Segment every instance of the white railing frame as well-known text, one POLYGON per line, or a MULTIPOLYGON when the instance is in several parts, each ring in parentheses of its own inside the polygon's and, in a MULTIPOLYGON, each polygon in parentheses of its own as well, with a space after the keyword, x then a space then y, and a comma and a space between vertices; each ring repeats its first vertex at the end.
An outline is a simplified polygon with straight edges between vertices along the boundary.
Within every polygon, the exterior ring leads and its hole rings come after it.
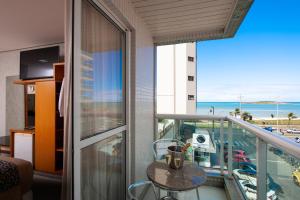
POLYGON ((249 132, 256 135, 256 137, 260 139, 266 143, 279 148, 283 150, 285 152, 292 155, 297 158, 300 159, 300 144, 297 143, 283 136, 273 133, 253 124, 251 124, 247 122, 240 119, 238 119, 234 117, 226 117, 227 120, 232 122, 237 125, 241 128, 243 128, 249 132))

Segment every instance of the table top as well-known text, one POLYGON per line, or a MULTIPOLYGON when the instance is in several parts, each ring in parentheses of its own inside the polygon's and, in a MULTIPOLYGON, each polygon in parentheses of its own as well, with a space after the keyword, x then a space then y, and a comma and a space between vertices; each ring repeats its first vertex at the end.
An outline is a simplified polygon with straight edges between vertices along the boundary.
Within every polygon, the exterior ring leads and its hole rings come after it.
POLYGON ((0 139, 0 145, 5 146, 10 146, 10 136, 1 136, 0 139))
POLYGON ((177 170, 170 168, 166 163, 162 162, 155 161, 149 165, 147 169, 147 175, 149 179, 156 185, 161 188, 173 191, 185 191, 197 188, 202 185, 206 182, 207 178, 205 171, 200 167, 193 163, 188 162, 184 164, 182 168, 177 170))

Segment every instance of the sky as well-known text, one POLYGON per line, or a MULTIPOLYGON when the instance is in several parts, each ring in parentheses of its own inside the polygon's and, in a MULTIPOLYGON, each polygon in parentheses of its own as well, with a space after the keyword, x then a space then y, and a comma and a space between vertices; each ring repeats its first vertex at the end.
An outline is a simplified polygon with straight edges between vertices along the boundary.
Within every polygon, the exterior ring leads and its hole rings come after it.
POLYGON ((239 101, 241 95, 242 101, 265 101, 300 102, 300 0, 255 0, 251 8, 236 34, 234 38, 201 42, 197 42, 197 100, 202 102, 209 101, 216 102, 239 101))

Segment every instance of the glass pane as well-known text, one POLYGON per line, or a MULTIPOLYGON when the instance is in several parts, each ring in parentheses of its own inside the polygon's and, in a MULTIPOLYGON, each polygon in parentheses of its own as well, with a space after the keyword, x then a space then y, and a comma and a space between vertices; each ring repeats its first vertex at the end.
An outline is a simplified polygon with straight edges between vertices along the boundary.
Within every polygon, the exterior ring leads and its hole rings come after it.
MULTIPOLYGON (((253 134, 239 127, 240 126, 233 125, 232 133, 233 131, 232 157, 233 175, 236 179, 246 199, 250 199, 252 200, 257 199, 257 182, 256 159, 256 136, 253 134)), ((228 151, 225 151, 224 160, 228 163, 228 151)), ((231 144, 225 143, 227 147, 231 144)), ((224 148, 227 149, 229 148, 224 148)))
POLYGON ((120 200, 125 199, 125 168, 124 170, 125 162, 125 132, 123 132, 94 144, 88 147, 84 148, 81 152, 81 199, 86 200, 120 200))
POLYGON ((81 60, 80 79, 81 83, 80 88, 80 94, 81 139, 92 136, 111 129, 124 125, 125 121, 125 105, 124 90, 125 86, 124 82, 125 64, 125 34, 115 25, 111 22, 92 5, 85 0, 82 3, 82 29, 81 60))
MULTIPOLYGON (((201 166, 207 167, 206 170, 210 170, 208 168, 220 169, 220 130, 221 124, 219 121, 203 120, 185 120, 163 119, 158 119, 156 139, 175 139, 181 142, 186 143, 190 143, 191 145, 186 153, 186 160, 194 162, 201 166)), ((159 149, 159 145, 155 145, 156 155, 156 159, 162 159, 167 152, 166 148, 168 147, 164 146, 165 151, 159 149), (158 150, 160 150, 161 154, 158 150)), ((226 132, 227 123, 224 123, 224 132, 226 132)))
POLYGON ((299 199, 300 189, 300 160, 285 152, 281 149, 268 144, 267 157, 267 167, 268 189, 269 187, 268 194, 268 198, 271 194, 279 199, 290 200, 295 199, 299 199))

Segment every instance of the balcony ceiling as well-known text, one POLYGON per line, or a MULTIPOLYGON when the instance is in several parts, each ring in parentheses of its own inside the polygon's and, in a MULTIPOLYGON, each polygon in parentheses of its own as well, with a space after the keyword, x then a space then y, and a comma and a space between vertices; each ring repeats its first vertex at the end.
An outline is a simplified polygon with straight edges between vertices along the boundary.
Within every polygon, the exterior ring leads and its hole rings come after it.
POLYGON ((42 45, 63 42, 64 38, 64 0, 8 0, 6 1, 1 1, 0 8, 0 51, 6 51, 25 48, 42 45))
POLYGON ((253 1, 254 0, 131 0, 137 12, 143 19, 147 25, 153 36, 154 42, 157 44, 168 44, 193 41, 198 40, 206 40, 233 37, 247 13, 253 1))

